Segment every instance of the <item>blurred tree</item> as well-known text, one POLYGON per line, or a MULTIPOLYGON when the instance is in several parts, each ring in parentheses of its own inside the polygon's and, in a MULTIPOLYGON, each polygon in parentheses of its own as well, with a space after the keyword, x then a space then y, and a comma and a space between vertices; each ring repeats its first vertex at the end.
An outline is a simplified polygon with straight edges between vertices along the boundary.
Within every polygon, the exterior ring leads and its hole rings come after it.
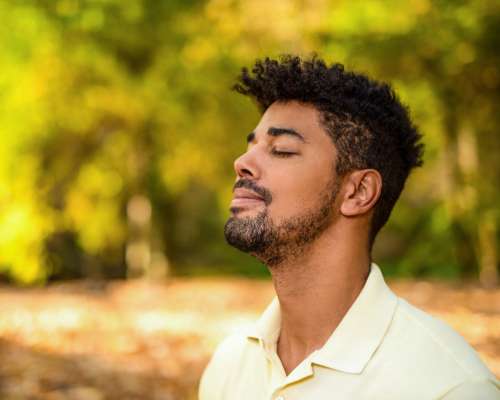
POLYGON ((393 82, 425 134, 427 165, 415 174, 376 246, 378 257, 389 270, 401 275, 463 276, 478 273, 486 285, 497 281, 499 229, 497 201, 498 163, 498 115, 493 111, 498 103, 498 7, 492 0, 463 2, 415 0, 408 2, 364 0, 339 1, 315 0, 252 1, 222 0, 198 1, 113 0, 3 1, 0 12, 4 24, 0 27, 1 61, 0 120, 5 131, 0 148, 0 270, 16 281, 29 283, 57 277, 163 276, 170 267, 177 273, 187 272, 186 266, 216 266, 221 271, 266 271, 223 244, 222 228, 234 178, 231 161, 245 149, 244 136, 258 120, 257 110, 229 89, 241 66, 251 64, 258 57, 289 52, 308 54, 314 50, 326 58, 393 82))

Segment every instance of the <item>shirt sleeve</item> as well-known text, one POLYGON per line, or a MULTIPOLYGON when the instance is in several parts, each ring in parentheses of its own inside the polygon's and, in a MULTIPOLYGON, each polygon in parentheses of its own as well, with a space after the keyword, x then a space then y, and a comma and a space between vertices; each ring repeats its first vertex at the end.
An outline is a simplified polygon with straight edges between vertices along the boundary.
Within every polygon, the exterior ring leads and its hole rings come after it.
POLYGON ((440 400, 500 400, 500 387, 499 382, 493 379, 483 378, 484 379, 470 380, 466 381, 456 386, 445 394, 444 396, 440 397, 440 400))

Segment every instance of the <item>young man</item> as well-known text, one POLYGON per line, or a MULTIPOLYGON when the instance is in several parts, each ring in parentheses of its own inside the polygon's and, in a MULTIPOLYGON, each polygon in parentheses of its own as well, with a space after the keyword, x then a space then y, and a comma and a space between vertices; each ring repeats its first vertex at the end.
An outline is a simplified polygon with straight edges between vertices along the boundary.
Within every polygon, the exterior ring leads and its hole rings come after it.
POLYGON ((263 112, 262 118, 254 131, 247 136, 248 149, 234 164, 237 176, 230 208, 231 216, 225 226, 225 235, 229 244, 258 258, 269 268, 277 296, 251 330, 228 338, 220 345, 204 373, 200 386, 200 400, 229 400, 416 399, 499 399, 498 383, 470 346, 449 327, 395 296, 385 283, 379 267, 371 261, 371 248, 376 235, 386 222, 411 170, 422 164, 421 136, 410 120, 407 109, 400 103, 389 86, 369 79, 363 75, 347 72, 338 64, 327 66, 321 59, 302 60, 298 57, 287 56, 277 60, 257 61, 251 72, 244 68, 235 90, 255 99, 263 112))

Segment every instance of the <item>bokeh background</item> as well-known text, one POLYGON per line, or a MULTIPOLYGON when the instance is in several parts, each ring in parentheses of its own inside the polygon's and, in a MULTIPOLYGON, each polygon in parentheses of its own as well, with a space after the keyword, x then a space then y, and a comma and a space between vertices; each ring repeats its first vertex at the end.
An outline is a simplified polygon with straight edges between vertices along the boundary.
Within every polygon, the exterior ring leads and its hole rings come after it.
POLYGON ((500 5, 494 0, 461 1, 289 0, 19 0, 0 2, 0 298, 0 359, 0 393, 2 398, 81 399, 193 399, 198 377, 217 341, 228 332, 256 317, 273 295, 265 266, 225 245, 222 232, 234 180, 233 159, 246 150, 245 138, 260 118, 254 104, 230 90, 241 67, 252 65, 256 58, 286 53, 313 54, 392 83, 425 136, 425 165, 412 174, 390 220, 377 239, 373 256, 399 294, 453 324, 478 350, 497 375, 500 371, 500 299, 498 289, 500 222, 498 199, 500 192, 499 55, 500 5))

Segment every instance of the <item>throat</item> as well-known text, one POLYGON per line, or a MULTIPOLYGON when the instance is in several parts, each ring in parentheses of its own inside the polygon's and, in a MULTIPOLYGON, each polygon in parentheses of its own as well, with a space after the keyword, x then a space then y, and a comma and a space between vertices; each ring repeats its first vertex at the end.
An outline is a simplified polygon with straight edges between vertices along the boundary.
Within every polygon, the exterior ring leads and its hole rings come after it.
POLYGON ((324 263, 323 267, 316 270, 310 265, 302 271, 294 270, 293 278, 288 274, 273 274, 273 280, 280 304, 281 319, 280 324, 280 333, 276 345, 276 352, 281 361, 287 375, 297 367, 300 363, 314 352, 322 348, 337 328, 359 295, 367 279, 369 268, 349 269, 350 268, 324 269, 324 263))
POLYGON ((308 357, 315 351, 321 348, 324 343, 319 343, 319 342, 311 347, 298 347, 294 348, 286 344, 286 339, 282 339, 284 338, 281 334, 278 340, 276 348, 277 355, 281 362, 284 371, 287 376, 299 365, 308 357))

